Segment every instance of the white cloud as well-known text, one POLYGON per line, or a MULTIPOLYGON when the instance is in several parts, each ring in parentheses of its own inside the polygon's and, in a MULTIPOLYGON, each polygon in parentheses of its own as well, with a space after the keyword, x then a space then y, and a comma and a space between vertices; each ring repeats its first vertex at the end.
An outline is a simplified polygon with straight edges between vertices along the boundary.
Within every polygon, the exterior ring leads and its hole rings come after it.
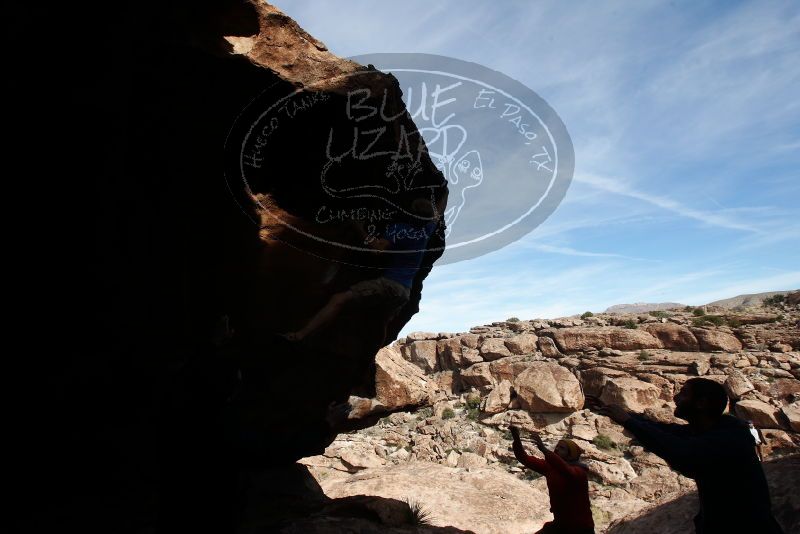
POLYGON ((614 253, 594 252, 584 251, 564 246, 557 246, 540 243, 532 242, 524 245, 527 248, 541 252, 571 256, 601 258, 617 258, 634 260, 639 261, 653 261, 642 258, 632 257, 614 253))
POLYGON ((428 52, 478 62, 513 77, 542 95, 560 115, 572 136, 576 155, 576 177, 564 202, 550 219, 517 243, 478 259, 434 268, 425 283, 421 311, 404 330, 454 331, 516 315, 523 318, 559 316, 639 300, 675 301, 698 304, 743 293, 800 287, 800 276, 793 266, 800 263, 800 218, 797 175, 800 114, 800 5, 795 1, 687 4, 657 2, 582 2, 567 8, 560 1, 491 3, 470 1, 431 2, 411 0, 399 11, 385 4, 359 0, 347 2, 277 2, 303 26, 340 55, 380 52, 428 52), (648 229, 657 227, 668 246, 654 247, 648 229), (668 245, 672 238, 693 251, 689 258, 668 245), (642 249, 656 262, 631 262, 642 249), (781 272, 764 275, 771 267, 781 272))
POLYGON ((608 192, 633 198, 674 213, 678 215, 699 221, 709 225, 750 232, 760 232, 760 230, 750 225, 717 213, 706 212, 691 208, 669 198, 651 194, 639 190, 622 181, 585 173, 580 173, 575 176, 574 180, 608 192))

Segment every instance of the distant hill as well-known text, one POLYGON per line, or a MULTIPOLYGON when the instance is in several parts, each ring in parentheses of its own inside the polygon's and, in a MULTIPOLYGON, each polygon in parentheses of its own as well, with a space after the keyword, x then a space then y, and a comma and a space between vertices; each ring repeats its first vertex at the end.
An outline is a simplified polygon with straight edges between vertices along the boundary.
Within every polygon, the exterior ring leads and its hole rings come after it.
POLYGON ((741 295, 734 297, 720 300, 709 303, 706 305, 713 306, 717 306, 730 309, 738 307, 755 307, 760 306, 765 299, 774 295, 785 295, 792 292, 792 290, 787 291, 776 291, 741 295))
POLYGON ((685 307, 685 304, 666 302, 668 303, 643 303, 623 304, 613 305, 606 309, 605 313, 646 313, 652 311, 658 311, 685 307))
MULTIPOLYGON (((729 309, 737 308, 756 307, 761 306, 764 299, 776 295, 786 295, 800 290, 789 290, 785 291, 774 291, 751 294, 745 294, 712 302, 705 304, 708 306, 716 306, 729 309)), ((629 304, 619 304, 608 307, 604 313, 615 313, 619 314, 630 313, 646 313, 652 311, 658 311, 685 307, 686 305, 672 302, 662 303, 646 303, 641 302, 629 304)))

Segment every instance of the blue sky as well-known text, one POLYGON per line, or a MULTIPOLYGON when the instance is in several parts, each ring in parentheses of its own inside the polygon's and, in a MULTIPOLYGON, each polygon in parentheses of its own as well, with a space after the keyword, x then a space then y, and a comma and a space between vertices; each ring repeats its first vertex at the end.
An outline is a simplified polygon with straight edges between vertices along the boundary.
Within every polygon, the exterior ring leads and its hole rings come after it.
POLYGON ((522 319, 563 316, 635 301, 699 304, 744 293, 799 288, 800 278, 800 2, 645 2, 484 2, 468 1, 436 2, 308 1, 274 2, 340 57, 379 52, 426 52, 476 62, 502 72, 536 91, 557 111, 570 132, 575 150, 575 176, 566 198, 551 217, 524 238, 500 250, 472 260, 435 267, 425 283, 420 311, 402 331, 463 331, 475 325, 516 316, 522 319))

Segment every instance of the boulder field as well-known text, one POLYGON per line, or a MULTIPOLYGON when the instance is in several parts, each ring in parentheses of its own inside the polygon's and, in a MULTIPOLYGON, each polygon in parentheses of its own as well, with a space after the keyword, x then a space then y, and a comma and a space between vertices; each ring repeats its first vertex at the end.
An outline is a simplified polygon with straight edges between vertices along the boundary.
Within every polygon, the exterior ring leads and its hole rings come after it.
POLYGON ((567 435, 584 449, 584 462, 590 470, 590 496, 598 532, 684 532, 696 509, 695 485, 638 444, 621 426, 591 410, 585 402, 586 394, 666 422, 675 422, 673 396, 686 380, 699 376, 718 381, 727 389, 735 416, 753 421, 764 437, 763 453, 777 518, 788 532, 798 527, 800 501, 795 490, 800 439, 800 349, 796 323, 800 316, 798 306, 787 303, 735 312, 709 309, 699 312, 684 308, 645 314, 603 314, 547 320, 500 321, 458 333, 415 332, 382 349, 376 358, 379 395, 370 399, 351 398, 354 419, 396 409, 371 428, 339 435, 325 453, 302 460, 328 496, 340 498, 359 494, 396 499, 416 498, 430 514, 432 524, 477 532, 518 533, 534 531, 552 517, 539 499, 547 497, 546 481, 519 466, 510 449, 509 424, 540 432, 548 446, 567 435))

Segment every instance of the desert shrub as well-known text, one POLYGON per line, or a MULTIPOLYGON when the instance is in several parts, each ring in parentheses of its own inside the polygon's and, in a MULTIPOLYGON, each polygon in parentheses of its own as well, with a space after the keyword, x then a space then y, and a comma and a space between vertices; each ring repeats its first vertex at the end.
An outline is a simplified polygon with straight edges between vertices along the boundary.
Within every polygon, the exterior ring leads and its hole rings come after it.
POLYGON ((764 299, 763 304, 767 306, 776 306, 782 303, 785 299, 785 295, 780 294, 776 294, 771 296, 764 299))
POLYGON ((738 318, 732 317, 728 318, 726 318, 726 321, 727 325, 733 328, 737 328, 741 326, 741 322, 738 318))
POLYGON ((704 315, 704 316, 693 318, 692 323, 696 326, 701 326, 705 325, 710 324, 717 326, 721 326, 726 322, 724 318, 720 316, 714 315, 704 315))
POLYGON ((637 323, 633 320, 632 319, 628 319, 623 323, 623 327, 627 329, 637 329, 638 327, 637 323))
POLYGON ((692 314, 697 317, 704 316, 706 313, 704 309, 700 308, 696 308, 692 310, 692 314))
POLYGON ((431 513, 423 507, 423 505, 418 501, 417 501, 410 498, 406 500, 407 507, 404 511, 404 524, 415 526, 426 526, 431 525, 432 517, 431 513))
POLYGON ((687 312, 689 312, 693 310, 694 308, 691 306, 685 306, 683 310, 687 312))
POLYGON ((417 419, 422 420, 422 419, 426 419, 432 416, 433 414, 433 409, 430 407, 426 407, 421 409, 416 413, 417 419))
POLYGON ((466 405, 468 409, 478 409, 481 403, 481 400, 479 396, 471 396, 466 399, 466 405))
POLYGON ((659 310, 655 310, 657 311, 650 311, 649 314, 650 315, 657 318, 667 318, 671 316, 668 312, 659 310))
POLYGON ((591 512, 593 521, 597 525, 604 525, 610 523, 613 517, 611 512, 602 509, 592 504, 590 507, 591 512))
POLYGON ((599 434, 592 439, 592 443, 597 447, 601 449, 606 450, 617 449, 617 444, 608 436, 603 434, 599 434))
POLYGON ((594 314, 590 311, 585 311, 581 316, 580 315, 581 319, 586 319, 586 318, 594 316, 594 314))
POLYGON ((640 350, 640 351, 637 358, 641 361, 645 361, 651 359, 651 355, 648 351, 644 350, 640 350))
POLYGON ((478 408, 472 408, 468 410, 467 414, 467 418, 474 421, 478 420, 480 411, 478 408))
POLYGON ((501 432, 501 437, 506 440, 510 440, 509 441, 513 440, 513 437, 510 431, 506 429, 501 432))
POLYGON ((507 319, 507 322, 519 322, 520 320, 519 318, 515 317, 511 317, 507 319))
POLYGON ((454 413, 453 409, 449 408, 445 408, 442 412, 441 418, 444 419, 451 419, 455 417, 455 413, 454 413))

